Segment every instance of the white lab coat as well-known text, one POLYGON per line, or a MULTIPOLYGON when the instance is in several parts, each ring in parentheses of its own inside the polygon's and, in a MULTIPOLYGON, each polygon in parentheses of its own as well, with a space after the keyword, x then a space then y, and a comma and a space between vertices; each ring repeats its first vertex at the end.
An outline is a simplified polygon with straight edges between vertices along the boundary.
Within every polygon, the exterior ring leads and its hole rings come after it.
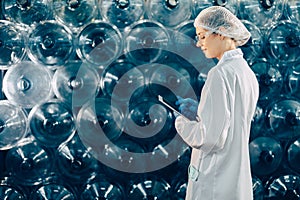
POLYGON ((203 88, 197 114, 200 119, 200 122, 186 120, 180 116, 176 118, 175 126, 179 134, 188 145, 192 147, 192 152, 190 165, 199 173, 197 180, 192 180, 190 172, 187 189, 186 200, 253 200, 252 183, 248 147, 251 121, 255 111, 259 93, 259 88, 256 76, 243 58, 243 52, 239 49, 227 51, 219 61, 217 65, 210 70, 203 88))

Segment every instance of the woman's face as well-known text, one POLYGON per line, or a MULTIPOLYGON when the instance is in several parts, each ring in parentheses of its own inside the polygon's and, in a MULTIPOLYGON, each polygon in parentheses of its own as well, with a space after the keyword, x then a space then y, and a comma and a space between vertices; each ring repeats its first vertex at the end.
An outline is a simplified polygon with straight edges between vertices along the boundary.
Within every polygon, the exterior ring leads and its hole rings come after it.
POLYGON ((218 34, 213 33, 204 29, 200 27, 196 27, 196 33, 198 40, 196 46, 200 48, 202 48, 201 49, 207 58, 216 58, 220 59, 223 54, 222 47, 222 39, 220 35, 218 34))

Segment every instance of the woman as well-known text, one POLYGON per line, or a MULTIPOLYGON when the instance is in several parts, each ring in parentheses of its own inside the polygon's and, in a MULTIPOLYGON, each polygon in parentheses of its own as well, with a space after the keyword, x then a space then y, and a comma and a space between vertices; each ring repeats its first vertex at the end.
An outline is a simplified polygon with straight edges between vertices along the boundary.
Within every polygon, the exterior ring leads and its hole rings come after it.
POLYGON ((259 93, 258 88, 258 83, 255 75, 243 57, 242 51, 237 47, 245 44, 249 39, 251 35, 239 19, 226 8, 218 6, 212 6, 200 12, 194 22, 195 27, 198 40, 196 45, 201 49, 207 58, 218 58, 218 63, 209 72, 201 93, 200 104, 190 99, 180 99, 177 101, 183 114, 198 120, 187 120, 180 116, 176 117, 175 126, 179 134, 192 149, 191 161, 189 168, 189 178, 186 197, 187 200, 252 200, 253 198, 251 173, 248 147, 251 122, 255 111, 259 93), (197 107, 196 111, 193 107, 197 107))

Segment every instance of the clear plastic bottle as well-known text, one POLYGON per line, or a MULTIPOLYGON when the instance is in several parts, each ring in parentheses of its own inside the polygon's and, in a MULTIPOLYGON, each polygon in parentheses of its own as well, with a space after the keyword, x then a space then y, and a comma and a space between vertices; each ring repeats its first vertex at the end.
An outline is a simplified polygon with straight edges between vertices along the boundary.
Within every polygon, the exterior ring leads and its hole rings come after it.
POLYGON ((280 21, 275 21, 276 23, 269 27, 269 28, 266 34, 266 46, 265 44, 266 53, 268 57, 272 62, 277 64, 279 62, 278 61, 282 63, 290 63, 294 62, 299 61, 299 58, 298 53, 300 50, 300 40, 299 36, 300 32, 300 28, 299 24, 288 20, 282 20, 280 21))
POLYGON ((157 61, 165 57, 165 52, 163 51, 168 49, 170 44, 170 37, 168 32, 166 28, 160 23, 155 21, 145 19, 136 22, 129 27, 126 32, 125 40, 125 54, 128 59, 132 62, 137 65, 152 63, 157 61))
POLYGON ((18 106, 12 104, 7 100, 0 100, 0 150, 5 150, 10 149, 17 145, 19 141, 21 141, 27 134, 29 130, 28 122, 27 113, 24 109, 18 106))
POLYGON ((15 23, 3 20, 0 20, 0 38, 1 36, 0 43, 0 70, 5 70, 18 63, 22 61, 24 58, 26 54, 25 41, 25 36, 23 32, 17 23, 15 23))
POLYGON ((296 63, 295 64, 288 67, 286 71, 286 77, 285 81, 286 91, 291 95, 295 97, 300 99, 300 64, 296 63))
POLYGON ((53 159, 52 155, 49 150, 39 145, 37 141, 36 141, 31 137, 24 139, 21 144, 9 150, 8 150, 5 161, 7 172, 12 175, 15 184, 17 185, 32 186, 40 184, 53 172, 53 159))
POLYGON ((278 68, 275 67, 272 63, 265 59, 259 59, 254 62, 251 66, 251 68, 254 72, 258 80, 259 84, 259 93, 260 91, 259 99, 262 100, 268 100, 278 96, 280 94, 281 90, 283 87, 283 77, 281 73, 278 68))
POLYGON ((19 189, 13 186, 5 184, 6 183, 0 183, 0 195, 1 199, 5 199, 10 200, 10 199, 15 200, 25 200, 27 199, 24 193, 19 189))
POLYGON ((76 51, 78 56, 84 61, 88 62, 94 65, 99 68, 104 68, 109 65, 122 54, 123 48, 123 37, 121 33, 118 28, 114 25, 108 22, 98 20, 89 24, 82 29, 78 36, 78 43, 76 51))
POLYGON ((5 19, 12 21, 29 25, 50 19, 52 16, 52 12, 51 5, 49 0, 33 0, 35 1, 29 0, 3 0, 2 2, 1 0, 3 14, 4 14, 5 19))
POLYGON ((70 200, 76 200, 78 199, 73 191, 69 188, 63 184, 58 182, 59 183, 53 182, 48 182, 50 183, 45 183, 41 185, 38 186, 37 189, 33 190, 30 195, 29 199, 36 200, 52 200, 56 199, 70 200))
POLYGON ((156 21, 168 27, 173 27, 189 19, 192 13, 191 10, 192 1, 190 0, 147 0, 146 3, 146 11, 147 17, 151 20, 156 21))
POLYGON ((97 18, 98 16, 97 0, 54 0, 51 2, 53 10, 53 14, 56 20, 62 23, 72 29, 74 33, 76 33, 84 26, 88 24, 97 18))
POLYGON ((128 194, 128 199, 147 199, 166 200, 170 200, 172 199, 170 185, 165 180, 158 178, 152 177, 148 177, 140 180, 133 181, 133 182, 130 186, 130 188, 128 194))
POLYGON ((73 35, 71 31, 68 27, 61 24, 53 20, 48 21, 44 21, 37 24, 33 26, 31 31, 28 37, 28 55, 31 60, 45 65, 51 68, 55 68, 63 66, 73 54, 75 48, 73 35))
POLYGON ((299 112, 300 107, 300 103, 296 100, 291 99, 288 99, 284 100, 280 100, 272 104, 272 108, 271 109, 268 113, 268 118, 269 124, 274 136, 275 137, 279 138, 281 140, 289 140, 295 138, 297 138, 300 134, 300 115, 299 117, 300 111, 299 112))
POLYGON ((256 138, 250 142, 249 146, 250 158, 251 168, 253 173, 259 177, 263 177, 268 176, 275 172, 279 167, 281 163, 283 156, 283 149, 279 141, 273 138, 264 136, 261 136, 256 138))
POLYGON ((196 18, 197 15, 204 9, 211 6, 221 6, 226 8, 230 10, 232 13, 237 14, 238 12, 238 1, 236 0, 192 0, 193 2, 192 6, 192 10, 193 16, 192 14, 192 19, 196 18))
POLYGON ((105 68, 101 75, 101 80, 100 85, 102 90, 104 94, 110 97, 115 101, 128 102, 132 96, 140 96, 143 91, 145 90, 146 86, 146 79, 142 69, 136 66, 132 63, 126 60, 120 59, 113 62, 109 67, 105 68))
POLYGON ((149 66, 149 72, 146 74, 149 80, 148 87, 150 92, 155 96, 160 95, 171 101, 171 99, 177 97, 172 97, 175 95, 183 97, 196 98, 195 92, 193 88, 194 84, 193 85, 194 78, 188 69, 184 67, 179 64, 168 62, 169 63, 162 64, 154 63, 149 66))
POLYGON ((77 130, 80 137, 86 146, 97 146, 101 147, 109 141, 118 139, 122 133, 124 129, 124 120, 125 116, 121 109, 116 105, 111 104, 111 102, 109 98, 100 97, 91 102, 84 105, 79 111, 78 115, 76 116, 77 126, 77 130))
POLYGON ((300 10, 299 12, 300 6, 300 1, 298 0, 290 0, 288 1, 289 0, 285 1, 285 8, 284 12, 286 16, 287 17, 292 21, 298 23, 299 23, 300 19, 300 10))
POLYGON ((264 44, 263 35, 263 34, 259 28, 253 23, 249 21, 245 20, 242 20, 243 23, 251 34, 251 36, 247 43, 239 48, 243 49, 242 50, 244 54, 244 57, 250 65, 258 58, 261 57, 264 44))
POLYGON ((28 61, 24 61, 12 67, 5 73, 3 80, 3 91, 7 99, 11 102, 24 108, 31 108, 36 105, 47 101, 53 96, 52 87, 51 83, 53 74, 49 69, 44 66, 40 64, 36 64, 32 62, 28 61))
POLYGON ((271 177, 267 184, 266 189, 267 187, 267 195, 266 195, 268 200, 299 200, 300 192, 299 186, 300 180, 299 176, 291 174, 287 174, 285 175, 281 175, 273 177, 271 177))
POLYGON ((122 185, 118 184, 118 182, 109 180, 105 177, 98 177, 94 179, 89 181, 88 181, 86 185, 84 186, 83 190, 80 195, 80 199, 83 200, 107 199, 112 200, 125 200, 126 198, 124 189, 122 185))
POLYGON ((65 102, 73 107, 82 106, 86 102, 95 97, 98 93, 100 88, 99 85, 99 76, 97 71, 92 67, 87 64, 80 61, 73 61, 75 62, 70 61, 62 68, 57 69, 55 72, 52 80, 54 93, 59 99, 65 102))
POLYGON ((113 143, 106 144, 101 151, 103 153, 99 155, 101 163, 102 161, 104 174, 109 174, 110 179, 117 180, 121 184, 126 185, 130 182, 128 181, 137 175, 134 173, 143 172, 147 172, 147 156, 143 157, 146 151, 144 147, 136 141, 125 137, 121 137, 121 138, 117 140, 113 143))
POLYGON ((263 183, 260 179, 255 176, 252 177, 252 182, 253 196, 253 200, 264 200, 265 193, 264 189, 265 190, 263 183))
POLYGON ((141 19, 144 14, 145 10, 145 1, 143 0, 118 0, 114 1, 108 0, 103 0, 99 2, 100 13, 104 19, 115 25, 120 29, 126 28, 135 22, 141 19))
POLYGON ((172 112, 163 105, 158 102, 157 98, 150 98, 141 96, 140 98, 134 99, 132 104, 129 105, 128 115, 126 116, 125 131, 127 134, 143 143, 150 145, 154 143, 158 143, 163 140, 167 137, 173 125, 173 117, 172 112))
POLYGON ((296 171, 298 174, 300 171, 300 165, 299 161, 300 157, 300 138, 299 138, 295 140, 290 144, 289 145, 287 149, 287 158, 289 167, 296 171))
POLYGON ((45 146, 50 147, 57 147, 63 143, 64 143, 71 139, 75 133, 76 129, 75 124, 75 120, 70 107, 66 104, 60 101, 56 100, 52 100, 36 106, 32 108, 30 112, 28 117, 31 131, 32 135, 36 138, 38 142, 45 146))
POLYGON ((284 4, 284 0, 259 0, 261 1, 253 0, 240 0, 239 2, 238 0, 239 14, 241 19, 247 20, 251 22, 257 26, 257 27, 265 29, 266 28, 271 24, 279 20, 283 13, 284 4))
POLYGON ((93 157, 91 148, 84 145, 78 135, 75 135, 72 140, 68 142, 61 145, 58 149, 56 155, 57 161, 56 170, 62 179, 67 182, 74 186, 82 184, 97 173, 99 167, 98 162, 95 157, 93 157))

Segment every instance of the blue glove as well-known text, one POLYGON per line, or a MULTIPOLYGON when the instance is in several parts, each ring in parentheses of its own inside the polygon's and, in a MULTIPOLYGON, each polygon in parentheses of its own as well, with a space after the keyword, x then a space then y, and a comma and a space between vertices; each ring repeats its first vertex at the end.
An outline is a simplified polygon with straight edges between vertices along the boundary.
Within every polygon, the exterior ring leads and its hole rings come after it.
POLYGON ((190 98, 185 98, 179 97, 177 96, 178 99, 175 104, 178 105, 179 105, 179 111, 185 116, 191 120, 196 120, 197 118, 198 102, 190 98))

